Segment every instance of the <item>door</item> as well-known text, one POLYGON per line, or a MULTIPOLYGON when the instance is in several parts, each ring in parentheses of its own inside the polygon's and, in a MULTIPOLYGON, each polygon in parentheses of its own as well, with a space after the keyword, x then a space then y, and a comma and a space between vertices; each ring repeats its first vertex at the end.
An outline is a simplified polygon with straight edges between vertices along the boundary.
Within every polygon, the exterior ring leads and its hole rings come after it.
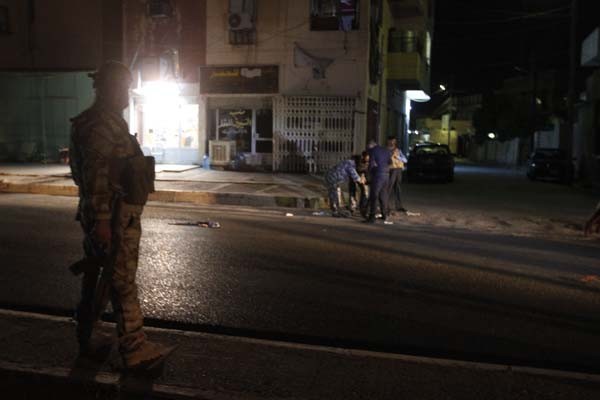
POLYGON ((252 148, 254 153, 272 153, 273 149, 273 114, 272 109, 258 109, 254 111, 255 115, 253 119, 255 123, 252 148))

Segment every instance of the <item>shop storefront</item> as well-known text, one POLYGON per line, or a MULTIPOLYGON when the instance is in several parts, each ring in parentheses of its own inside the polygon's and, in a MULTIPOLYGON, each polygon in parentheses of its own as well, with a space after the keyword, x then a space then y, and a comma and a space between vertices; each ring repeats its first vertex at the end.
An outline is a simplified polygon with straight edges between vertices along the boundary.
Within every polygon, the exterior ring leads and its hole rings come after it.
POLYGON ((268 170, 272 168, 273 138, 273 97, 278 91, 278 66, 237 67, 207 67, 201 69, 200 94, 205 97, 206 115, 206 147, 213 165, 222 166, 230 166, 241 169, 248 168, 268 170))
POLYGON ((198 85, 163 81, 148 82, 133 92, 130 117, 130 125, 132 133, 136 133, 139 141, 145 153, 153 155, 157 163, 168 164, 198 164, 202 161, 199 149, 199 135, 198 122, 199 118, 198 85))

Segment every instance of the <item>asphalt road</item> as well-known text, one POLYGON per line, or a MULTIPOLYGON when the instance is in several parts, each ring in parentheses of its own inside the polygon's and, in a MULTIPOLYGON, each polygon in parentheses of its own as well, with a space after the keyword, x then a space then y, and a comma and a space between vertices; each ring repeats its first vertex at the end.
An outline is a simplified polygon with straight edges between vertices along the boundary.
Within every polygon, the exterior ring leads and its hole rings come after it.
MULTIPOLYGON (((152 205, 144 213, 139 280, 142 304, 149 323, 241 335, 454 358, 600 371, 600 243, 596 241, 563 241, 407 224, 386 225, 365 225, 358 221, 303 215, 285 217, 281 211, 214 207, 210 208, 152 205), (221 230, 169 225, 170 222, 207 219, 220 221, 221 230)), ((74 217, 75 199, 58 197, 0 194, 0 307, 70 313, 78 297, 78 281, 68 273, 66 266, 81 256, 79 231, 74 217)))

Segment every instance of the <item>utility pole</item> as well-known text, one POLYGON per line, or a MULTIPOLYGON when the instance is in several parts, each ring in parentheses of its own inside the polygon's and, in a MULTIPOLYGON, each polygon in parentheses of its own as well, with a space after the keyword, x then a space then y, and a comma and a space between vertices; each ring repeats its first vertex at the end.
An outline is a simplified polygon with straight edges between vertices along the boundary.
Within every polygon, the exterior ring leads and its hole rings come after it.
POLYGON ((565 139, 564 147, 567 153, 568 157, 572 157, 573 137, 574 132, 575 114, 574 106, 576 99, 576 76, 578 59, 577 61, 577 46, 578 20, 579 0, 572 0, 571 5, 570 47, 569 52, 569 71, 567 107, 567 126, 565 134, 566 138, 565 139))
POLYGON ((537 83, 538 79, 537 74, 537 66, 535 53, 532 51, 530 54, 529 79, 531 84, 530 113, 529 114, 529 133, 531 134, 530 143, 530 150, 533 151, 535 147, 535 136, 537 128, 537 83))

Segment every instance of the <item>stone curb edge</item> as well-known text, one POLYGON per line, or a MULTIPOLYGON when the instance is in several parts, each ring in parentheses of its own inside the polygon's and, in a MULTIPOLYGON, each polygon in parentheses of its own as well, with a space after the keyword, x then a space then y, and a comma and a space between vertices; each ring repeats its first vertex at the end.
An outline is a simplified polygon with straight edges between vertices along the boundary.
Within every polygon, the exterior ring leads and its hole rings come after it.
MULTIPOLYGON (((278 196, 258 195, 234 193, 226 193, 199 191, 171 190, 158 190, 150 195, 150 201, 154 201, 178 203, 178 202, 208 205, 212 204, 233 205, 263 207, 276 207, 317 209, 325 204, 325 200, 319 197, 307 198, 288 196, 278 196)), ((76 197, 78 194, 77 187, 66 185, 55 185, 39 183, 33 184, 17 184, 0 181, 0 192, 7 193, 21 193, 76 197)))
POLYGON ((96 390, 103 392, 108 391, 121 394, 144 395, 152 394, 153 398, 157 398, 177 400, 197 399, 204 400, 250 400, 248 396, 238 395, 232 395, 197 389, 168 385, 153 384, 149 385, 144 378, 129 378, 123 379, 122 375, 118 373, 99 372, 92 378, 74 375, 70 369, 57 367, 37 367, 29 365, 19 364, 0 360, 0 376, 13 376, 47 380, 60 385, 69 385, 78 384, 88 386, 93 383, 96 390))
MULTIPOLYGON (((475 371, 503 372, 510 374, 521 374, 545 378, 584 382, 600 386, 600 374, 589 373, 502 364, 497 364, 449 359, 380 352, 366 350, 287 342, 272 340, 190 331, 185 331, 147 326, 146 329, 150 331, 182 335, 190 337, 200 337, 204 339, 212 338, 234 342, 290 349, 311 351, 321 353, 329 353, 364 358, 396 360, 421 365, 469 369, 475 371)), ((47 320, 59 322, 70 322, 71 318, 29 312, 0 309, 0 316, 7 315, 26 318, 47 320)), ((9 364, 0 360, 0 371, 9 364)), ((20 366, 24 371, 27 367, 20 366)), ((199 391, 188 389, 195 393, 199 391)), ((34 369, 35 372, 41 369, 34 369)), ((107 374, 112 376, 117 374, 107 374)))

